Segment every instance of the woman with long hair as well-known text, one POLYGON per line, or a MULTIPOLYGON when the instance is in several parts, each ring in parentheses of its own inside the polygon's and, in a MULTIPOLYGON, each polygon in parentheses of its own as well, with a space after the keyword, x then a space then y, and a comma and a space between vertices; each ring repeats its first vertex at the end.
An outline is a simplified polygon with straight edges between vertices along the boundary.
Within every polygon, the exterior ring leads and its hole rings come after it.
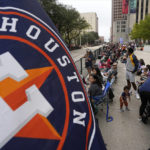
POLYGON ((92 71, 94 75, 97 75, 99 80, 101 83, 102 85, 103 83, 103 77, 99 68, 98 67, 94 67, 92 71))
POLYGON ((97 112, 97 110, 94 105, 93 97, 98 96, 102 94, 102 85, 97 75, 93 74, 92 74, 89 76, 90 86, 88 90, 88 94, 90 98, 91 104, 95 115, 97 112))
POLYGON ((93 74, 91 74, 89 78, 90 84, 90 86, 88 90, 88 93, 90 96, 91 97, 97 96, 102 94, 102 85, 97 75, 93 74))

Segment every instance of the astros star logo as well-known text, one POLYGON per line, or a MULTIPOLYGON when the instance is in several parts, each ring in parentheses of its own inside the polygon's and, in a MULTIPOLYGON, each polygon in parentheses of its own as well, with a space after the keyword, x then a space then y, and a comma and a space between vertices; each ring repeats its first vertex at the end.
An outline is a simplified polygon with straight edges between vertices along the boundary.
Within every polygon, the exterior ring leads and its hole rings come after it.
POLYGON ((0 132, 0 148, 4 146, 13 136, 19 137, 30 138, 47 139, 60 140, 61 138, 59 134, 49 121, 45 118, 53 112, 54 108, 50 105, 46 99, 39 90, 39 89, 51 73, 54 67, 47 67, 28 70, 24 70, 22 67, 8 51, 0 56, 0 113, 0 127, 1 125, 0 132), (7 113, 7 118, 2 116, 7 113), (30 132, 32 128, 32 133, 30 132))

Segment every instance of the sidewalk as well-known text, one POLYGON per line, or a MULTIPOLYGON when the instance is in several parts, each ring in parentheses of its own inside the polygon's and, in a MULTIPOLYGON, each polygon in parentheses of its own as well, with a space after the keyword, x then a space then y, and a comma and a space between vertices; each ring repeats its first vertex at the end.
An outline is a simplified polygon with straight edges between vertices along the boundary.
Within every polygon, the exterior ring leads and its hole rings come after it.
MULTIPOLYGON (((131 97, 131 102, 129 102, 129 107, 131 111, 120 112, 120 108, 119 98, 123 88, 126 84, 125 75, 125 65, 119 62, 118 67, 119 72, 118 75, 118 79, 116 83, 113 87, 115 96, 114 101, 110 106, 110 115, 113 116, 114 120, 112 122, 108 123, 106 121, 106 117, 105 119, 106 113, 105 109, 104 112, 99 111, 99 112, 96 117, 97 117, 99 121, 99 125, 105 142, 107 145, 107 149, 110 150, 148 150, 149 147, 150 149, 150 121, 148 125, 143 124, 143 123, 138 121, 138 111, 139 113, 140 100, 136 99, 134 93, 131 97)), ((150 57, 150 53, 146 52, 136 51, 136 56, 137 54, 138 59, 142 58, 144 59, 146 64, 150 64, 150 60, 149 55, 150 57)))

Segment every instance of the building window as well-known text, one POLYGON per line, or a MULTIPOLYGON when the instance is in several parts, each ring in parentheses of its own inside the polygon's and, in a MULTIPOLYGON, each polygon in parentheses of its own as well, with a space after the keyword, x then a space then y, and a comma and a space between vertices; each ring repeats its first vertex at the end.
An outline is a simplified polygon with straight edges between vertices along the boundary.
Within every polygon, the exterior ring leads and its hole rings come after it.
POLYGON ((117 25, 117 29, 120 28, 120 25, 117 25))
POLYGON ((125 32, 126 30, 125 29, 121 29, 121 32, 125 32))
POLYGON ((126 25, 122 25, 121 28, 126 28, 126 25))
POLYGON ((117 31, 118 32, 120 32, 119 28, 117 31))
POLYGON ((124 19, 127 20, 127 16, 124 16, 124 19))
POLYGON ((120 25, 120 23, 121 22, 117 21, 117 25, 120 25))
POLYGON ((126 21, 121 21, 121 24, 126 24, 126 21))

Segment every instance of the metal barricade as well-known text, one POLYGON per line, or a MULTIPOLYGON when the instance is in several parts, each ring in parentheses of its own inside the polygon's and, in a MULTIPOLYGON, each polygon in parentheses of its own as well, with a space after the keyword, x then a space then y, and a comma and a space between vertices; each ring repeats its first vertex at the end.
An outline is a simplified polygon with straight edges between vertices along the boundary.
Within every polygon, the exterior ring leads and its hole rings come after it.
MULTIPOLYGON (((85 67, 85 58, 80 58, 79 60, 75 61, 76 66, 80 74, 82 74, 85 78, 88 74, 87 69, 85 67)), ((93 52, 95 59, 98 59, 98 57, 103 49, 103 47, 100 48, 93 51, 93 52)))

